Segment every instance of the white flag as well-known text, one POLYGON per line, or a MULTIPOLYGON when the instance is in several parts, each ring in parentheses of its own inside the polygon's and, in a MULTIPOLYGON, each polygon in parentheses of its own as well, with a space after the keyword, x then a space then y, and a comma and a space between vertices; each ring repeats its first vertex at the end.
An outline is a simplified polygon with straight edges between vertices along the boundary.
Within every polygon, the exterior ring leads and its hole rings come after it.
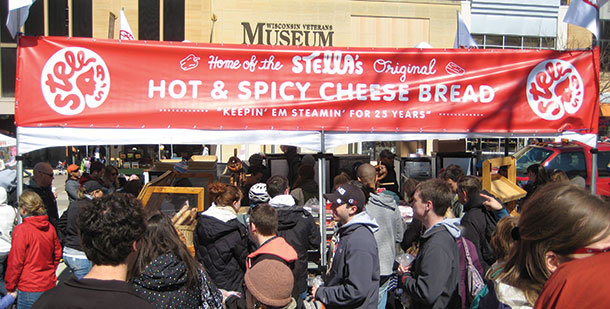
POLYGON ((608 0, 572 0, 567 11, 563 21, 566 23, 576 25, 585 28, 594 34, 599 39, 599 22, 598 13, 599 7, 603 5, 608 0))
POLYGON ((467 47, 478 48, 478 46, 472 37, 464 21, 461 17, 461 13, 458 13, 458 27, 454 43, 454 48, 467 47))
POLYGON ((35 0, 8 0, 8 9, 9 11, 7 15, 6 26, 10 33, 13 38, 15 37, 25 23, 28 17, 29 13, 29 9, 35 0))
POLYGON ((120 37, 118 37, 122 40, 135 40, 135 38, 131 29, 127 21, 126 17, 124 13, 124 9, 121 9, 120 16, 120 37))

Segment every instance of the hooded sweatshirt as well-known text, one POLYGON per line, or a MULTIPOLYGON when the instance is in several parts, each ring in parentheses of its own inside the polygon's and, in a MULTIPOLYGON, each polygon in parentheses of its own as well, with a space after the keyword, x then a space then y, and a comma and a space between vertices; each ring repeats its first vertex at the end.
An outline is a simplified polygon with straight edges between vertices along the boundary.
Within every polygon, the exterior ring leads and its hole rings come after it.
POLYGON ((376 221, 379 226, 379 231, 374 234, 377 244, 379 252, 380 268, 380 276, 387 276, 393 273, 392 269, 396 254, 396 244, 401 242, 403 237, 404 232, 403 221, 397 205, 392 196, 388 194, 370 194, 369 200, 365 208, 367 213, 376 221))
POLYGON ((47 214, 40 216, 35 216, 25 217, 22 224, 16 226, 13 232, 12 245, 11 253, 9 254, 6 274, 5 277, 7 291, 12 292, 18 289, 25 292, 43 292, 55 287, 57 278, 55 273, 60 260, 62 256, 62 249, 55 230, 53 226, 49 223, 47 214))
POLYGON ((185 264, 174 253, 168 253, 159 256, 155 259, 146 267, 144 271, 135 278, 132 283, 137 293, 143 298, 158 307, 167 308, 222 308, 222 295, 203 271, 200 272, 200 278, 201 284, 195 288, 188 286, 188 273, 185 264))
POLYGON ((318 288, 315 298, 319 300, 328 308, 376 308, 378 303, 379 277, 379 261, 377 245, 373 234, 378 230, 379 226, 367 213, 363 211, 354 216, 350 221, 340 227, 337 232, 337 241, 333 255, 331 268, 327 276, 325 285, 318 288))
POLYGON ((17 211, 15 208, 7 204, 7 190, 0 186, 0 255, 4 254, 4 255, 8 254, 11 248, 11 234, 18 220, 17 211))
POLYGON ((248 252, 248 241, 247 230, 245 226, 238 222, 235 210, 230 207, 220 207, 214 205, 198 216, 196 229, 194 235, 194 242, 197 258, 203 265, 214 282, 219 288, 230 291, 238 291, 243 292, 243 277, 246 269, 245 263, 248 252))
POLYGON ((269 204, 276 209, 278 217, 278 235, 284 238, 288 244, 294 248, 298 255, 298 259, 295 264, 294 270, 295 276, 295 280, 293 292, 293 296, 296 297, 307 289, 307 276, 308 250, 317 249, 320 243, 320 235, 319 228, 316 224, 314 219, 308 211, 301 207, 295 206, 295 202, 291 195, 278 195, 270 200, 269 204))
POLYGON ((428 228, 422 236, 420 250, 412 266, 412 275, 406 272, 401 278, 405 291, 412 299, 412 308, 459 308, 461 304, 459 293, 459 257, 456 239, 460 237, 460 230, 458 226, 460 219, 446 219, 428 228))

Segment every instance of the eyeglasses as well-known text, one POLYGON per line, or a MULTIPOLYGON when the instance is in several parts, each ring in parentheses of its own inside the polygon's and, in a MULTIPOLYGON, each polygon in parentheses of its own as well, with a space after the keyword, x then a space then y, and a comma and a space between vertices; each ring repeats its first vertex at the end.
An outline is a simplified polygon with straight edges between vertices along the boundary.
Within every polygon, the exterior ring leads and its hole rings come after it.
POLYGON ((590 248, 585 247, 577 249, 572 253, 575 254, 598 254, 608 252, 610 252, 610 247, 604 248, 598 249, 600 248, 590 248))

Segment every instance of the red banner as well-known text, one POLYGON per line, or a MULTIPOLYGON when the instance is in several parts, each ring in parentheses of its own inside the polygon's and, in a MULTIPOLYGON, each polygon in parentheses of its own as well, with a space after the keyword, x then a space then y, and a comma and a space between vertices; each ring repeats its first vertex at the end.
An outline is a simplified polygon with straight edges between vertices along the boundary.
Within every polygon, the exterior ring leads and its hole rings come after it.
POLYGON ((19 42, 15 113, 18 127, 177 128, 219 130, 250 129, 400 132, 507 133, 555 133, 567 130, 582 133, 597 133, 599 102, 599 50, 561 52, 557 51, 499 50, 321 48, 252 46, 165 42, 125 41, 58 37, 22 37, 19 42))

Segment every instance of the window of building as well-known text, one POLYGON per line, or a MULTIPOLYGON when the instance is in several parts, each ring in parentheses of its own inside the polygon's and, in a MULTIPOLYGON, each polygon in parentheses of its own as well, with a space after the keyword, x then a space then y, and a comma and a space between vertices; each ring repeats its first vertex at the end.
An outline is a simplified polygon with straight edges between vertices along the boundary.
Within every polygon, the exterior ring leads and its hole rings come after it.
POLYGON ((555 37, 536 37, 518 36, 500 35, 478 34, 471 34, 479 47, 486 48, 516 49, 554 49, 556 41, 555 37))
POLYGON ((138 0, 138 39, 143 40, 183 41, 185 28, 185 4, 184 0, 138 0))
POLYGON ((164 2, 163 13, 163 41, 184 41, 185 21, 185 5, 184 0, 172 0, 164 2))
POLYGON ((160 0, 138 0, 138 39, 143 40, 160 40, 160 0))
POLYGON ((92 6, 92 0, 72 0, 72 36, 77 37, 92 37, 93 30, 92 26, 92 13, 93 15, 92 6))

